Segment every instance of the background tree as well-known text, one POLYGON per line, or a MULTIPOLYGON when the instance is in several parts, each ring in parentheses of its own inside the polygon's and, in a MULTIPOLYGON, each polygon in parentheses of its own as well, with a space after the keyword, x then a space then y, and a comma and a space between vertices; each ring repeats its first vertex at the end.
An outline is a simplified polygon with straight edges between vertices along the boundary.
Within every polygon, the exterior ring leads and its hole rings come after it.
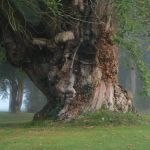
POLYGON ((35 84, 44 94, 48 99, 47 103, 41 111, 35 115, 35 119, 44 119, 53 114, 54 110, 60 119, 72 119, 83 113, 98 111, 103 106, 107 109, 113 111, 119 111, 126 112, 132 110, 132 102, 131 98, 128 94, 118 83, 118 49, 115 43, 116 42, 129 51, 131 57, 135 60, 138 69, 144 82, 144 91, 149 94, 150 88, 149 73, 142 60, 144 55, 139 50, 140 46, 136 43, 141 43, 141 37, 147 36, 149 29, 146 25, 148 22, 150 1, 148 0, 143 1, 137 0, 132 1, 108 0, 102 0, 98 1, 94 0, 60 0, 29 0, 18 1, 16 0, 1 1, 0 13, 1 15, 0 27, 7 54, 7 57, 12 64, 23 69, 35 84), (117 27, 119 34, 116 36, 117 27), (145 29, 143 32, 143 25, 145 25, 145 29))
POLYGON ((24 82, 24 78, 22 73, 10 65, 7 61, 3 61, 0 65, 0 74, 1 90, 1 98, 4 99, 9 98, 9 111, 15 113, 17 113, 21 111, 21 107, 23 98, 24 82))
MULTIPOLYGON (((127 52, 128 51, 121 51, 119 60, 120 60, 119 78, 119 80, 120 84, 124 86, 127 90, 127 91, 131 92, 132 95, 134 99, 134 104, 139 111, 144 113, 147 112, 149 113, 150 103, 150 96, 148 95, 144 95, 142 91, 143 84, 144 84, 142 80, 140 80, 140 77, 138 69, 137 69, 135 64, 127 52)), ((150 68, 150 59, 149 46, 149 42, 148 44, 145 40, 144 46, 143 44, 141 51, 142 50, 144 51, 143 55, 144 57, 144 61, 148 66, 149 70, 150 68)))

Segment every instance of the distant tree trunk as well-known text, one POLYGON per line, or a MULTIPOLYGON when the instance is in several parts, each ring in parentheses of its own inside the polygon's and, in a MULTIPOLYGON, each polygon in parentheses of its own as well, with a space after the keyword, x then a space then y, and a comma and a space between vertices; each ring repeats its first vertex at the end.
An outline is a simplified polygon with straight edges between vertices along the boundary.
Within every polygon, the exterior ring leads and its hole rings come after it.
POLYGON ((18 80, 18 91, 17 98, 16 102, 17 100, 16 107, 16 112, 21 112, 21 107, 23 99, 23 94, 24 86, 24 82, 21 78, 21 80, 18 80))
POLYGON ((111 4, 106 1, 101 1, 85 0, 85 2, 77 0, 74 0, 74 4, 67 0, 63 0, 63 8, 66 12, 70 12, 71 17, 68 15, 64 15, 64 18, 58 18, 58 23, 57 21, 58 28, 57 30, 49 29, 54 31, 50 40, 45 39, 34 38, 32 42, 29 43, 20 36, 11 32, 11 29, 3 30, 4 39, 7 52, 8 59, 15 65, 22 68, 28 75, 38 88, 46 95, 48 102, 40 112, 36 113, 34 119, 43 119, 56 115, 59 119, 68 120, 75 118, 84 113, 94 112, 99 110, 103 107, 112 111, 123 112, 132 111, 132 101, 125 90, 118 84, 117 76, 118 74, 118 47, 113 43, 112 38, 114 31, 113 16, 111 16, 111 4))
POLYGON ((20 81, 16 79, 12 79, 10 82, 11 86, 10 92, 9 107, 9 111, 13 113, 17 113, 21 112, 21 108, 23 96, 23 82, 21 79, 20 81))
POLYGON ((9 109, 10 112, 15 113, 17 112, 16 106, 17 104, 17 95, 18 87, 16 79, 14 79, 11 81, 11 85, 10 96, 9 109))
POLYGON ((137 87, 136 82, 136 68, 134 63, 132 61, 131 63, 131 90, 133 94, 134 98, 135 97, 136 91, 136 85, 137 87))

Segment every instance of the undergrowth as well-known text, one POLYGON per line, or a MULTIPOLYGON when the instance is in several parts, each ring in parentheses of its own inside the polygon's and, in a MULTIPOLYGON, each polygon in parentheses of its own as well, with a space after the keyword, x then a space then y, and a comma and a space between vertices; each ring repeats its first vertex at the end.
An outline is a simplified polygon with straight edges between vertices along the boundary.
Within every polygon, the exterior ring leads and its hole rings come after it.
POLYGON ((145 122, 144 118, 140 115, 139 114, 127 113, 110 112, 110 111, 103 110, 92 114, 88 114, 80 116, 78 119, 74 120, 73 120, 70 122, 71 124, 84 126, 85 125, 95 126, 104 125, 134 125, 141 124, 145 123, 145 122))
POLYGON ((95 113, 82 115, 78 118, 70 121, 64 122, 66 121, 60 121, 58 120, 54 121, 50 120, 42 121, 33 121, 29 124, 26 126, 35 127, 69 127, 75 126, 80 127, 85 126, 89 127, 96 126, 111 126, 128 125, 144 125, 148 123, 148 124, 150 123, 150 119, 146 119, 142 116, 138 114, 130 113, 124 113, 112 112, 104 110, 100 111, 95 113))
MULTIPOLYGON (((149 116, 141 115, 133 113, 124 113, 112 112, 104 110, 102 110, 100 111, 95 113, 85 114, 80 116, 80 117, 73 120, 69 121, 51 120, 36 121, 32 121, 32 117, 33 115, 29 117, 26 118, 29 118, 23 121, 22 119, 22 115, 20 116, 21 118, 19 119, 19 114, 17 118, 15 116, 13 117, 11 122, 7 121, 5 121, 2 123, 0 123, 0 127, 7 127, 16 128, 20 127, 27 128, 48 128, 57 127, 61 128, 70 127, 85 127, 104 126, 118 126, 123 125, 127 126, 134 125, 149 125, 150 123, 150 118, 149 116), (14 119, 16 118, 16 120, 14 119)), ((7 114, 5 120, 10 120, 10 117, 9 119, 7 114)))

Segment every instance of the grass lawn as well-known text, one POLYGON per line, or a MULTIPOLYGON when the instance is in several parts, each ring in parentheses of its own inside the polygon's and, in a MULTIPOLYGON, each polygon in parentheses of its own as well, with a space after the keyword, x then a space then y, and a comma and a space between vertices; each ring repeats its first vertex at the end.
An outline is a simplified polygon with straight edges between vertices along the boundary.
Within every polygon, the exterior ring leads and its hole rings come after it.
MULTIPOLYGON (((99 121, 97 116, 91 116, 87 118, 81 119, 79 121, 71 123, 67 123, 48 121, 36 123, 31 122, 32 116, 34 115, 25 113, 16 115, 7 113, 0 113, 0 150, 150 150, 150 128, 149 124, 143 124, 125 125, 127 124, 119 125, 103 124, 99 121)), ((149 116, 146 116, 147 121, 150 118, 149 116)), ((101 119, 103 121, 107 117, 101 119)))

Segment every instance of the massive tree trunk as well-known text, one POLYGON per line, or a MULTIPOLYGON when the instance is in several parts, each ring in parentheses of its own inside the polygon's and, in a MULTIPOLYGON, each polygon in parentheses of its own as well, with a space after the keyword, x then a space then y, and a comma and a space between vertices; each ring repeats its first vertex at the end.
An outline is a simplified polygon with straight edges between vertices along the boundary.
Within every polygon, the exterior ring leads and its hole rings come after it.
POLYGON ((22 68, 28 75, 38 88, 46 95, 48 102, 41 111, 35 114, 35 119, 44 119, 52 115, 56 115, 60 119, 69 120, 75 118, 84 113, 94 112, 99 110, 103 107, 112 111, 123 112, 132 111, 132 101, 128 94, 118 83, 117 77, 118 73, 118 48, 112 41, 112 37, 114 33, 114 28, 112 11, 112 5, 108 1, 78 0, 74 0, 72 4, 69 0, 63 0, 64 17, 56 19, 58 26, 57 30, 51 29, 54 30, 49 39, 45 39, 37 37, 30 43, 18 34, 11 31, 10 27, 4 30, 3 33, 8 59, 15 65, 22 68))

